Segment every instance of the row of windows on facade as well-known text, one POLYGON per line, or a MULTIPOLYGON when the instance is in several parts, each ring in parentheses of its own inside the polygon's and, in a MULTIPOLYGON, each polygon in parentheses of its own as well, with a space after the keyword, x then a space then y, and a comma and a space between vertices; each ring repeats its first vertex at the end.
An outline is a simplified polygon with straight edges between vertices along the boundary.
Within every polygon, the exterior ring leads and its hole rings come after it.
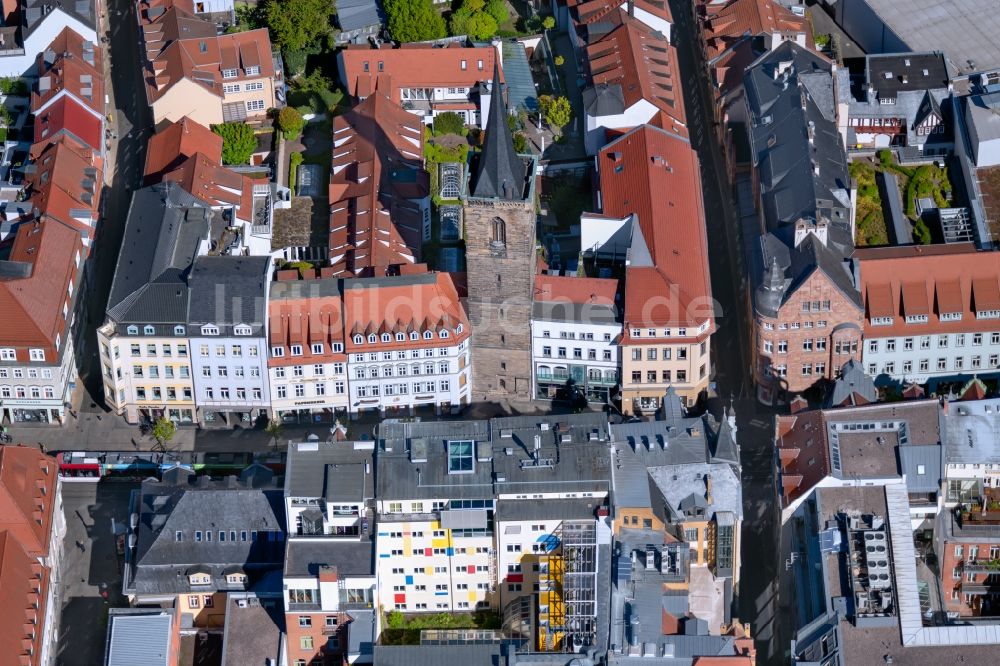
MULTIPOLYGON (((537 365, 536 375, 540 379, 547 379, 551 378, 563 380, 568 379, 570 375, 568 368, 561 366, 551 367, 547 365, 537 365)), ((609 369, 603 370, 599 368, 589 368, 587 371, 587 378, 592 381, 604 381, 613 382, 618 380, 618 371, 609 369)))
MULTIPOLYGON (((409 336, 402 332, 398 332, 394 335, 387 333, 382 333, 380 336, 373 333, 367 336, 367 343, 371 344, 395 342, 402 342, 407 340, 416 341, 420 339, 421 335, 416 331, 410 331, 409 336)), ((355 334, 351 337, 354 344, 364 344, 366 340, 365 336, 359 334, 355 334)), ((438 337, 442 339, 447 339, 451 336, 447 329, 443 329, 438 332, 438 337)), ((422 335, 423 339, 428 340, 434 339, 434 333, 430 330, 425 330, 422 335)), ((456 334, 462 334, 464 330, 464 326, 460 323, 455 330, 456 334)))
MULTIPOLYGON (((311 343, 309 346, 310 352, 314 355, 321 355, 325 353, 326 345, 323 343, 311 343)), ((303 345, 295 344, 289 346, 290 355, 294 357, 303 355, 304 349, 303 345)), ((276 345, 271 347, 272 357, 280 358, 285 356, 285 347, 276 345)), ((344 349, 343 343, 336 342, 330 344, 330 353, 343 353, 344 349)))
MULTIPOLYGON (((490 604, 488 600, 477 601, 473 606, 470 602, 456 602, 454 607, 460 610, 479 609, 486 609, 490 608, 490 604)), ((419 602, 411 604, 396 602, 394 605, 394 610, 428 610, 429 606, 427 603, 419 602)), ((436 602, 434 608, 438 610, 445 610, 449 609, 449 604, 444 602, 436 602)))
POLYGON ((240 93, 241 89, 246 92, 250 92, 254 91, 263 90, 264 86, 263 81, 255 81, 253 82, 249 82, 241 86, 241 84, 223 84, 223 92, 226 94, 240 93))
MULTIPOLYGON (((808 338, 801 341, 802 349, 803 352, 825 352, 827 349, 827 338, 808 338)), ((763 352, 769 354, 774 353, 775 349, 775 341, 765 339, 762 343, 763 352)), ((788 340, 778 340, 776 346, 778 354, 784 354, 788 353, 788 340)), ((839 352, 837 353, 843 353, 843 346, 839 352)))
MULTIPOLYGON (((676 330, 669 328, 662 329, 662 335, 659 333, 660 329, 650 328, 645 330, 638 328, 631 328, 631 337, 663 337, 667 338, 672 337, 686 337, 688 332, 686 327, 676 328, 676 330)), ((699 327, 698 332, 703 332, 707 327, 707 323, 699 327)))
MULTIPOLYGON (((379 360, 388 361, 393 359, 400 360, 406 359, 408 355, 406 350, 396 350, 395 352, 389 351, 385 351, 381 352, 381 358, 377 352, 369 352, 367 355, 363 354, 356 354, 352 355, 352 361, 358 363, 367 362, 375 362, 379 360)), ((435 356, 435 349, 426 348, 424 349, 414 349, 409 351, 409 358, 416 359, 423 357, 427 358, 435 356)), ((437 356, 448 356, 449 352, 449 348, 437 348, 436 353, 437 356)), ((464 341, 458 348, 460 352, 467 347, 464 341)))
MULTIPOLYGON (((654 347, 649 347, 645 349, 645 360, 672 360, 675 355, 677 360, 687 360, 688 356, 688 347, 680 347, 676 348, 676 354, 673 348, 665 347, 660 350, 654 347)), ((643 360, 643 351, 640 347, 632 349, 631 358, 634 362, 643 360)), ((702 342, 699 347, 699 355, 704 356, 708 350, 707 342, 702 342)))
MULTIPOLYGON (((292 393, 295 398, 309 397, 306 385, 301 384, 292 385, 292 393)), ((324 383, 311 384, 312 394, 317 397, 322 397, 327 395, 327 385, 324 383)), ((346 384, 342 381, 337 381, 333 383, 333 395, 342 395, 346 394, 346 384)), ((288 397, 288 386, 284 385, 277 385, 275 388, 275 397, 279 399, 284 399, 288 397)))
MULTIPOLYGON (((239 70, 234 68, 229 69, 221 69, 222 78, 227 79, 235 78, 239 76, 239 70)), ((255 65, 249 65, 244 68, 245 76, 253 76, 260 75, 260 67, 255 65)))
MULTIPOLYGON (((947 358, 940 357, 936 359, 935 370, 940 372, 952 370, 961 371, 966 369, 965 357, 953 357, 950 368, 947 358)), ((984 369, 983 357, 979 355, 973 355, 969 365, 970 369, 984 369)), ((991 353, 988 357, 988 367, 992 369, 1000 368, 1000 355, 991 353)), ((896 371, 897 363, 889 361, 883 364, 882 369, 884 374, 893 375, 896 371)), ((930 359, 918 359, 917 366, 919 372, 929 372, 930 364, 930 359)), ((901 370, 904 375, 913 372, 914 362, 907 360, 900 363, 901 370)), ((877 376, 878 363, 869 363, 867 370, 871 376, 877 376)))
MULTIPOLYGON (((941 349, 948 348, 950 343, 950 335, 945 334, 936 336, 921 336, 919 339, 912 337, 876 339, 869 339, 867 343, 868 352, 877 353, 883 346, 886 352, 894 352, 899 344, 906 352, 913 349, 918 340, 919 348, 924 350, 932 348, 932 337, 936 338, 936 348, 941 349)), ((971 342, 971 346, 982 346, 986 338, 984 333, 962 334, 964 333, 954 334, 954 347, 965 347, 967 340, 971 342)), ((1000 332, 990 332, 989 345, 1000 345, 1000 332)))
MULTIPOLYGON (((677 370, 673 372, 670 370, 661 370, 659 373, 660 380, 657 379, 658 375, 657 371, 653 370, 645 371, 645 383, 649 384, 666 383, 670 383, 674 381, 681 383, 688 381, 688 374, 686 370, 677 370)), ((640 384, 644 382, 643 376, 643 372, 638 370, 631 373, 631 384, 640 384)), ((707 369, 704 364, 699 367, 699 379, 704 379, 707 373, 707 369)))
MULTIPOLYGON (((602 352, 602 361, 614 361, 611 349, 604 349, 602 352)), ((552 358, 552 347, 548 346, 542 346, 542 357, 552 358)), ((572 354, 572 358, 577 359, 583 359, 583 348, 574 348, 572 354)), ((557 347, 557 358, 567 358, 567 347, 557 347)), ((587 349, 587 360, 597 360, 597 349, 587 349)))
MULTIPOLYGON (((271 542, 283 541, 285 535, 279 530, 266 530, 262 532, 255 530, 218 530, 218 542, 243 543, 256 543, 259 539, 271 542)), ((214 531, 210 530, 195 530, 190 532, 177 529, 175 533, 175 542, 184 542, 188 536, 193 536, 194 542, 212 542, 214 531)))
POLYGON ((27 377, 29 379, 52 379, 52 370, 48 368, 26 368, 0 368, 0 379, 5 379, 9 378, 20 379, 27 377))
MULTIPOLYGON (((777 330, 794 330, 820 328, 827 328, 827 320, 817 320, 819 321, 787 322, 779 323, 777 326, 777 330)), ((773 322, 763 322, 762 326, 764 330, 775 330, 775 326, 773 322)))
POLYGON ((29 397, 38 399, 43 397, 47 399, 55 399, 55 394, 54 387, 50 386, 39 387, 35 386, 26 387, 22 386, 9 386, 5 385, 0 387, 0 397, 5 398, 25 398, 29 397))
MULTIPOLYGON (((400 88, 401 99, 406 100, 423 100, 432 99, 434 95, 433 89, 421 88, 400 88)), ((446 88, 449 95, 467 95, 469 90, 467 87, 446 88)))
MULTIPOLYGON (((825 376, 826 372, 826 362, 819 362, 817 363, 806 363, 801 365, 800 370, 801 376, 808 377, 814 374, 818 376, 825 376)), ((771 372, 773 376, 780 377, 788 377, 787 365, 783 364, 779 364, 771 367, 771 372)))
MULTIPOLYGON (((985 320, 1000 319, 1000 310, 976 310, 976 320, 985 320)), ((870 317, 870 323, 875 326, 885 326, 894 324, 896 318, 892 316, 884 316, 880 317, 870 317)), ((929 323, 929 315, 923 314, 917 314, 915 315, 906 315, 904 319, 905 323, 912 324, 929 323)), ((963 312, 947 312, 945 313, 939 313, 939 321, 961 321, 963 318, 963 312)))
MULTIPOLYGON (((218 326, 207 324, 200 327, 200 334, 204 336, 216 336, 220 335, 220 330, 218 326)), ((252 327, 244 324, 233 326, 233 334, 237 336, 248 336, 252 335, 252 327)), ((173 334, 176 336, 185 336, 187 332, 186 326, 176 324, 173 328, 173 334)), ((139 327, 136 325, 128 325, 126 328, 126 334, 130 336, 139 335, 139 327)), ((156 335, 156 328, 152 325, 145 325, 142 329, 142 335, 156 335)))
MULTIPOLYGON (((581 332, 578 337, 577 332, 569 331, 559 331, 559 339, 577 339, 589 341, 596 340, 593 332, 581 332)), ((610 342, 613 337, 611 333, 603 333, 603 340, 606 342, 610 342)), ((551 338, 551 332, 548 330, 542 330, 542 338, 551 338)))
POLYGON ((362 366, 353 368, 355 379, 375 379, 381 377, 406 376, 410 375, 417 376, 421 375, 450 374, 452 365, 447 361, 442 361, 437 364, 437 373, 435 373, 435 365, 432 361, 422 364, 417 363, 406 365, 362 366))
MULTIPOLYGON (((357 387, 357 397, 360 398, 400 395, 406 395, 410 393, 410 386, 408 383, 391 384, 364 386, 357 387)), ((417 395, 422 394, 434 393, 435 391, 444 393, 450 391, 450 380, 442 380, 438 382, 431 381, 425 382, 414 382, 412 386, 412 393, 417 395)))
MULTIPOLYGON (((312 364, 312 376, 317 377, 321 377, 326 376, 326 365, 322 364, 312 364)), ((274 367, 271 371, 275 379, 284 379, 287 375, 288 368, 284 367, 274 367)), ((332 375, 343 375, 345 371, 345 364, 340 362, 331 364, 332 375)), ((305 377, 305 366, 301 365, 291 366, 292 377, 305 377)))

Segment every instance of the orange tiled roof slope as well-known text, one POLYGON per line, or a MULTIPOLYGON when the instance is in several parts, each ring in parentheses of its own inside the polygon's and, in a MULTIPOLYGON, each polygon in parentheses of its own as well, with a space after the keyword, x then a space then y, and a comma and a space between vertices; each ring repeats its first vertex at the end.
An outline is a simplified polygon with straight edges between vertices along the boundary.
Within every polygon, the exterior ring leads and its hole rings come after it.
POLYGON ((63 135, 54 141, 36 143, 31 148, 32 169, 25 174, 24 188, 35 212, 57 220, 75 229, 82 234, 92 236, 99 214, 100 195, 103 182, 101 163, 92 150, 63 135))
POLYGON ((222 70, 235 70, 237 74, 226 82, 238 82, 247 78, 269 78, 275 75, 271 46, 267 30, 261 29, 217 36, 214 24, 196 17, 176 4, 164 12, 142 24, 146 54, 145 76, 148 100, 152 102, 160 98, 174 85, 182 79, 194 81, 214 94, 222 97, 222 70), (260 68, 257 74, 247 74, 250 67, 260 68))
MULTIPOLYGON (((58 348, 69 341, 69 317, 74 305, 69 294, 69 285, 76 286, 80 259, 84 249, 79 232, 53 219, 44 217, 40 220, 21 223, 6 261, 0 261, 0 310, 3 314, 2 338, 4 346, 14 347, 18 362, 28 363, 30 347, 44 350, 46 359, 58 359, 58 348)), ((0 516, 5 514, 0 508, 0 516)))
POLYGON ((144 175, 149 183, 159 182, 166 173, 178 167, 189 158, 200 152, 216 163, 221 163, 223 141, 221 136, 217 135, 208 128, 185 116, 180 120, 168 126, 153 136, 148 142, 144 175))
POLYGON ((636 215, 639 230, 633 230, 633 258, 644 256, 645 260, 634 260, 626 272, 625 309, 625 327, 660 326, 695 326, 711 319, 711 289, 708 271, 707 242, 698 159, 688 139, 647 124, 634 129, 603 147, 598 156, 600 187, 604 213, 619 218, 636 215))
POLYGON ((330 215, 329 247, 331 264, 339 275, 384 274, 386 267, 417 262, 422 239, 423 209, 414 201, 428 196, 428 179, 423 167, 423 128, 419 118, 405 111, 381 92, 377 92, 334 120, 333 135, 334 146, 331 180, 329 185, 330 215))
POLYGON ((58 34, 45 51, 39 54, 36 60, 39 81, 31 96, 31 109, 35 114, 62 93, 68 93, 98 116, 104 116, 104 96, 103 51, 67 26, 58 34))
POLYGON ((618 281, 614 279, 565 276, 546 274, 535 275, 534 298, 537 301, 575 303, 587 305, 614 305, 618 287, 618 281))
MULTIPOLYGON (((580 2, 576 0, 568 0, 567 6, 576 8, 576 14, 578 22, 586 24, 592 24, 613 16, 614 11, 628 11, 629 0, 584 0, 580 2)), ((633 0, 635 8, 641 9, 672 24, 673 18, 667 0, 633 0)))
POLYGON ((922 335, 955 332, 996 330, 996 318, 977 318, 977 312, 1000 312, 1000 253, 980 251, 971 243, 945 245, 868 248, 856 250, 852 258, 859 263, 859 285, 866 311, 866 335, 885 337, 918 333, 922 335), (871 319, 880 317, 893 317, 893 324, 872 326, 871 319), (927 321, 918 325, 906 325, 906 316, 926 317, 927 321), (944 320, 941 315, 954 315, 944 320))
POLYGON ((649 101, 683 125, 686 120, 680 77, 676 68, 677 60, 676 49, 661 35, 637 20, 621 13, 619 26, 585 48, 593 86, 601 86, 619 84, 621 88, 625 108, 629 108, 642 99, 649 101))
POLYGON ((14 446, 0 447, 0 530, 5 530, 16 538, 30 557, 45 557, 49 555, 49 537, 52 526, 57 482, 55 461, 34 448, 14 446))
MULTIPOLYGON (((355 97, 367 97, 377 89, 385 92, 395 103, 401 103, 399 88, 421 87, 436 88, 475 87, 480 81, 491 80, 496 50, 492 46, 478 47, 465 47, 456 44, 446 47, 432 47, 428 45, 411 44, 397 49, 385 48, 377 49, 367 46, 349 46, 337 54, 341 75, 349 94, 355 97)), ((501 67, 500 79, 505 81, 501 67)))
POLYGON ((29 556, 11 531, 0 529, 0 664, 18 666, 35 664, 41 649, 41 642, 45 633, 43 628, 46 611, 46 590, 49 583, 47 570, 35 559, 29 556))
POLYGON ((725 3, 701 3, 703 37, 706 43, 708 60, 712 60, 748 35, 778 35, 783 37, 805 34, 812 48, 811 31, 806 18, 797 16, 775 0, 732 0, 725 3))

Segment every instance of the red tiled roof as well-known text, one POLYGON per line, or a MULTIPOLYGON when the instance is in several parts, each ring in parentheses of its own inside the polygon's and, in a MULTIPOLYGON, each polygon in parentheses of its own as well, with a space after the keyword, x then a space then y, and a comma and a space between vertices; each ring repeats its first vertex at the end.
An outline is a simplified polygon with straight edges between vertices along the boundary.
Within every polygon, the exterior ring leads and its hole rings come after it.
MULTIPOLYGON (((585 0, 581 2, 577 0, 569 0, 568 6, 576 8, 577 22, 591 24, 605 19, 616 10, 621 11, 627 11, 627 0, 585 0)), ((634 0, 634 6, 670 23, 674 23, 668 3, 664 0, 634 0)))
POLYGON ((69 136, 99 155, 102 151, 104 140, 104 124, 102 118, 89 113, 75 97, 64 96, 52 102, 43 110, 35 114, 34 127, 34 140, 38 142, 49 141, 64 136, 69 136))
POLYGON ((340 293, 329 296, 309 295, 299 298, 269 299, 269 346, 287 348, 294 344, 302 345, 304 355, 293 357, 287 352, 284 357, 268 358, 271 367, 316 362, 345 361, 347 355, 343 353, 332 353, 331 343, 343 343, 343 309, 340 293), (324 355, 313 355, 310 344, 324 342, 324 355))
POLYGON ((348 352, 365 347, 368 341, 356 346, 352 339, 355 334, 363 335, 388 333, 393 337, 390 343, 379 343, 379 349, 389 349, 427 346, 429 341, 423 339, 424 330, 435 334, 435 345, 440 346, 442 342, 438 332, 446 329, 449 333, 447 345, 456 344, 470 335, 470 326, 450 273, 436 272, 411 278, 406 276, 351 280, 344 283, 344 301, 345 346, 348 352), (395 333, 406 333, 404 341, 396 342, 395 333), (414 331, 420 334, 419 340, 411 341, 409 333, 414 331), (462 325, 462 333, 458 332, 458 325, 462 325))
POLYGON ((71 28, 65 27, 43 52, 38 54, 36 61, 39 80, 31 96, 31 109, 34 114, 58 97, 68 94, 74 97, 94 115, 99 118, 104 117, 104 94, 103 51, 99 46, 87 41, 71 28))
POLYGON ((823 411, 815 410, 777 417, 778 437, 776 444, 782 468, 782 484, 783 488, 782 505, 786 506, 804 494, 808 493, 817 483, 829 474, 831 467, 825 431, 826 425, 823 411))
POLYGON ((617 84, 621 85, 626 109, 644 98, 683 124, 687 123, 679 73, 676 69, 677 57, 676 49, 661 35, 635 19, 622 14, 621 25, 586 48, 591 78, 594 85, 617 84))
MULTIPOLYGON (((377 89, 390 96, 394 102, 401 103, 399 88, 433 88, 474 87, 480 82, 492 79, 495 51, 492 46, 464 48, 457 45, 445 48, 436 48, 425 45, 412 44, 396 49, 387 48, 375 49, 368 46, 348 46, 337 55, 348 93, 355 97, 366 97, 377 89)), ((500 80, 505 80, 501 67, 500 80)))
POLYGON ((63 346, 69 339, 67 318, 63 316, 63 305, 72 310, 72 303, 68 294, 68 285, 77 281, 76 253, 83 252, 81 237, 77 231, 51 218, 44 218, 40 221, 22 223, 18 229, 8 260, 25 266, 26 277, 8 274, 0 277, 0 310, 3 314, 3 325, 0 329, 0 347, 15 347, 18 362, 28 363, 29 348, 42 348, 47 359, 55 359, 59 357, 55 343, 58 335, 63 346))
POLYGON ((15 446, 0 447, 0 528, 15 536, 29 556, 44 557, 49 554, 49 539, 55 502, 55 493, 57 482, 55 461, 35 448, 15 446))
POLYGON ((45 633, 46 600, 49 581, 48 572, 38 561, 29 556, 15 535, 11 531, 0 530, 0 651, 4 664, 33 664, 39 653, 45 633))
POLYGON ((855 251, 854 259, 859 262, 860 290, 864 298, 867 312, 865 326, 865 336, 883 337, 903 335, 995 330, 996 319, 977 319, 977 311, 1000 310, 1000 253, 977 251, 972 243, 945 245, 868 248, 855 251), (906 324, 906 315, 928 315, 928 322, 906 324), (893 324, 872 326, 872 317, 893 317, 893 324), (960 319, 941 320, 941 314, 962 314, 960 319))
POLYGON ((422 169, 423 147, 423 129, 419 118, 405 111, 381 92, 370 96, 334 121, 333 134, 334 145, 329 193, 330 207, 329 243, 330 259, 337 272, 353 276, 363 272, 383 274, 385 267, 416 262, 422 241, 423 216, 420 207, 410 200, 425 198, 428 193, 427 173, 422 169))
POLYGON ((152 102, 163 96, 175 83, 185 78, 192 80, 218 96, 222 97, 223 69, 237 70, 237 77, 224 79, 228 82, 237 82, 247 79, 271 78, 275 76, 270 40, 266 28, 217 36, 214 24, 198 18, 179 6, 173 6, 161 15, 142 23, 147 65, 144 69, 148 99, 152 102), (260 67, 259 74, 247 75, 246 67, 260 67))
POLYGON ((685 139, 663 130, 646 125, 637 128, 602 148, 598 156, 600 187, 604 213, 620 218, 635 214, 653 265, 646 267, 632 265, 627 269, 625 293, 625 326, 693 326, 711 319, 711 289, 708 271, 707 242, 698 159, 690 143, 685 139))
POLYGON ((618 286, 618 281, 614 279, 561 276, 545 274, 540 274, 535 277, 535 290, 534 301, 552 301, 585 304, 614 304, 618 286))
POLYGON ((97 220, 103 180, 100 161, 89 148, 82 146, 65 135, 53 141, 33 144, 31 155, 34 171, 26 174, 24 187, 35 210, 72 227, 82 233, 92 232, 97 220), (95 170, 90 174, 86 173, 89 168, 95 170))
POLYGON ((186 116, 156 134, 151 138, 147 146, 146 161, 144 175, 148 182, 153 183, 159 181, 165 173, 176 168, 189 158, 200 152, 213 162, 221 163, 223 139, 208 128, 186 116))
POLYGON ((187 192, 211 207, 222 207, 235 206, 235 216, 238 221, 252 222, 254 179, 231 170, 214 161, 200 151, 185 160, 175 169, 163 175, 161 182, 175 181, 187 192))
POLYGON ((709 60, 713 59, 746 36, 769 35, 777 34, 786 36, 804 34, 809 37, 811 47, 811 31, 806 18, 797 16, 775 0, 732 0, 724 4, 700 2, 703 15, 701 22, 709 60))

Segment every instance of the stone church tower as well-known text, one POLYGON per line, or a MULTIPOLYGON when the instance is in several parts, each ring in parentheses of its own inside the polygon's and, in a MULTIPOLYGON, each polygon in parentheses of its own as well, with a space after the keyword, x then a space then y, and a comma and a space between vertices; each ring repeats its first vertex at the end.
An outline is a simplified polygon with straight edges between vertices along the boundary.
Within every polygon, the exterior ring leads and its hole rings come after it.
POLYGON ((468 283, 468 312, 472 325, 473 402, 503 398, 526 400, 531 398, 531 348, 530 321, 534 286, 536 222, 534 178, 536 158, 516 154, 507 120, 507 109, 499 83, 499 68, 495 63, 491 98, 482 150, 471 167, 472 174, 463 202, 468 283))

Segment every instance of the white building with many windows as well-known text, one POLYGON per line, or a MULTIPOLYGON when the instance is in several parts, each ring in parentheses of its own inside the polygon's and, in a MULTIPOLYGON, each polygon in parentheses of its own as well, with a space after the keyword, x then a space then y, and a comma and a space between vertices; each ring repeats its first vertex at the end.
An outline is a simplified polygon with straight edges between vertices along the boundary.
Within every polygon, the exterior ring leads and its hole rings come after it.
POLYGON ((535 297, 531 318, 533 398, 573 400, 582 395, 588 402, 604 404, 609 402, 619 382, 620 354, 618 343, 621 333, 620 311, 616 303, 618 281, 610 279, 568 277, 551 275, 537 275, 535 279, 535 297))
POLYGON ((342 302, 339 279, 323 278, 308 280, 282 280, 283 273, 271 287, 268 307, 269 329, 269 349, 268 370, 271 398, 271 413, 274 418, 290 423, 332 423, 348 410, 347 358, 343 342, 342 302))
POLYGON ((1000 368, 1000 258, 995 253, 978 251, 971 243, 945 245, 866 249, 856 252, 854 262, 861 294, 865 301, 864 343, 862 357, 865 371, 874 378, 885 377, 895 381, 924 383, 933 380, 959 380, 963 377, 996 373, 1000 368))
POLYGON ((266 321, 264 316, 273 263, 269 256, 256 257, 200 257, 195 260, 189 279, 190 293, 188 320, 193 376, 199 423, 205 425, 252 427, 258 417, 266 416, 270 402, 267 372, 266 321))
POLYGON ((469 349, 470 326, 450 274, 431 273, 345 280, 343 284, 344 314, 344 341, 347 354, 351 413, 376 410, 383 414, 411 414, 418 408, 431 408, 437 413, 460 408, 471 401, 471 357, 469 349))

